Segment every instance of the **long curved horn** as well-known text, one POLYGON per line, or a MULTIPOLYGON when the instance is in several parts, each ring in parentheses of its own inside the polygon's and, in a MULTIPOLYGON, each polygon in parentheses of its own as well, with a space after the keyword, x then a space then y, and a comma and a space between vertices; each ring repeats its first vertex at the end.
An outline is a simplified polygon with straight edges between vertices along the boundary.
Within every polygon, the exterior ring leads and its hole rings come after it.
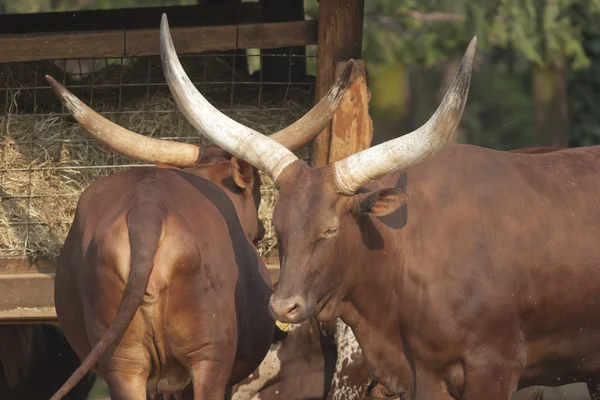
POLYGON ((50 76, 46 74, 46 79, 61 101, 78 122, 97 140, 112 150, 128 158, 148 162, 160 162, 180 167, 192 167, 197 165, 201 149, 195 145, 173 142, 152 138, 133 132, 122 127, 105 118, 90 108, 62 85, 50 76))
POLYGON ((171 92, 181 112, 196 129, 216 144, 233 155, 245 160, 268 175, 274 182, 288 164, 298 160, 291 150, 297 150, 318 134, 331 117, 338 105, 349 82, 353 63, 349 64, 339 80, 319 103, 301 119, 289 127, 268 137, 227 117, 210 104, 194 86, 183 69, 178 59, 170 33, 167 17, 163 13, 160 30, 160 50, 164 74, 171 92))
POLYGON ((350 82, 354 63, 351 58, 341 74, 330 88, 327 94, 309 111, 301 118, 289 126, 273 134, 269 135, 269 137, 290 150, 295 151, 299 150, 318 135, 331 120, 350 82))
POLYGON ((472 74, 472 65, 477 43, 477 37, 473 37, 462 59, 455 79, 435 113, 423 126, 408 134, 367 149, 336 162, 332 166, 335 171, 335 180, 338 191, 344 194, 352 194, 366 183, 370 182, 387 173, 414 165, 424 160, 444 147, 450 137, 459 125, 467 98, 472 74))

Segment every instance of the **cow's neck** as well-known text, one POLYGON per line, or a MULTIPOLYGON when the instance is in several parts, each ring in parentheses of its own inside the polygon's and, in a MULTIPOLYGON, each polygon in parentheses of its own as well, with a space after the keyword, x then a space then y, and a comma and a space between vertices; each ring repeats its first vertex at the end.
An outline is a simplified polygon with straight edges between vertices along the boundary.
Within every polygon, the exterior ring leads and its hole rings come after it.
POLYGON ((410 365, 404 353, 404 341, 402 333, 402 318, 399 312, 402 308, 405 282, 407 277, 402 246, 398 246, 399 238, 395 229, 389 229, 382 221, 372 218, 372 224, 364 220, 361 229, 363 233, 363 246, 354 246, 348 249, 349 255, 345 260, 352 260, 348 267, 355 268, 354 274, 357 278, 343 310, 342 320, 352 328, 363 351, 374 376, 390 390, 397 393, 408 389, 412 375, 410 365), (364 240, 364 229, 372 230, 368 235, 373 241, 364 240), (393 375, 388 371, 396 371, 393 375))

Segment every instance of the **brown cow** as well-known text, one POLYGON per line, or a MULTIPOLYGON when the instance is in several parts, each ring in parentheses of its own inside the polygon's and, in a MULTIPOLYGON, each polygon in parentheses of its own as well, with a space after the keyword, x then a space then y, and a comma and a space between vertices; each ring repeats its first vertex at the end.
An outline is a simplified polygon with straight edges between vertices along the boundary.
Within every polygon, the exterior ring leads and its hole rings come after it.
MULTIPOLYGON (((313 317, 297 325, 291 325, 285 333, 276 328, 279 334, 260 367, 247 378, 234 387, 232 400, 267 400, 290 399, 301 400, 324 399, 328 400, 399 399, 399 396, 389 393, 382 384, 371 381, 367 365, 362 352, 350 328, 339 319, 328 323, 317 322, 313 317)), ((563 386, 556 388, 532 388, 528 391, 524 390, 513 396, 513 400, 522 399, 527 400, 542 399, 545 395, 546 400, 589 400, 590 398, 581 387, 563 386)), ((513 151, 530 153, 529 149, 518 149, 513 151)), ((537 148, 537 153, 549 152, 537 148)))
MULTIPOLYGON (((44 324, 0 324, 0 400, 18 400, 47 399, 57 390, 61 382, 68 378, 80 365, 80 361, 77 355, 70 346, 58 327, 44 324)), ((89 372, 64 399, 68 400, 86 400, 96 380, 95 374, 89 372)))
POLYGON ((594 379, 600 371, 600 275, 597 270, 600 264, 600 146, 531 154, 497 151, 469 145, 445 145, 460 122, 468 94, 476 39, 471 42, 458 69, 457 76, 433 117, 417 130, 315 170, 268 138, 249 135, 241 130, 223 133, 212 128, 224 118, 206 106, 206 101, 184 75, 163 20, 161 50, 167 81, 184 114, 205 136, 269 174, 280 191, 273 222, 280 242, 281 280, 269 303, 275 317, 284 322, 298 323, 314 315, 323 322, 339 317, 352 328, 374 375, 390 391, 412 399, 508 400, 516 388, 537 385, 551 386, 594 379), (243 153, 246 147, 266 149, 261 152, 243 153))
POLYGON ((388 394, 380 384, 372 384, 367 365, 359 346, 350 328, 339 319, 326 323, 318 322, 313 318, 299 324, 290 326, 286 332, 276 329, 279 334, 260 367, 247 378, 234 387, 232 400, 266 400, 289 399, 301 400, 322 399, 332 400, 371 399, 394 399, 399 397, 388 394))
MULTIPOLYGON (((106 380, 112 399, 143 399, 161 394, 179 396, 191 380, 195 399, 222 399, 230 387, 247 376, 260 364, 271 344, 274 322, 267 308, 272 289, 268 272, 252 243, 260 234, 257 212, 260 201, 259 178, 252 166, 218 148, 201 149, 197 146, 148 138, 122 128, 98 115, 52 78, 46 78, 66 107, 83 127, 102 143, 127 157, 186 168, 133 168, 96 181, 83 192, 78 204, 74 221, 62 250, 56 274, 55 301, 60 324, 69 342, 84 362, 52 399, 60 399, 91 368, 106 380)), ((328 95, 298 122, 271 137, 287 151, 298 150, 309 142, 331 118, 348 83, 352 68, 350 64, 328 95)))
POLYGON ((328 360, 335 360, 335 348, 330 340, 321 334, 318 323, 315 319, 309 319, 301 324, 291 325, 286 332, 276 329, 276 337, 267 355, 258 368, 249 376, 233 388, 232 400, 270 400, 281 399, 300 400, 323 399, 330 385, 325 383, 325 371, 328 360))

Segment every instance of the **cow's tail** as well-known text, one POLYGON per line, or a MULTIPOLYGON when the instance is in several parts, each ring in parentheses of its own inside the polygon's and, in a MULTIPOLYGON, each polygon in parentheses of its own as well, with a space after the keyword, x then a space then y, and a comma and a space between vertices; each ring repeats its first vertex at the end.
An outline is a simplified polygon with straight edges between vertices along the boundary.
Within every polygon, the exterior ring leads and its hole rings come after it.
POLYGON ((126 218, 128 227, 130 250, 130 273, 123 294, 120 306, 112 323, 79 367, 50 400, 58 400, 65 396, 93 367, 104 353, 127 329, 143 300, 154 264, 154 258, 163 234, 164 222, 168 213, 163 208, 155 204, 140 204, 129 210, 126 218))

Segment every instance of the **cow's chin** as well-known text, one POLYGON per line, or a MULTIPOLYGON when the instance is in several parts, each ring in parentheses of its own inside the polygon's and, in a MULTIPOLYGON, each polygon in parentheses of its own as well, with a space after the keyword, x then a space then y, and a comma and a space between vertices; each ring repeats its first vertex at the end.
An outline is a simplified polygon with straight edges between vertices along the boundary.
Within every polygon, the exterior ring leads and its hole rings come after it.
POLYGON ((329 322, 339 317, 342 313, 342 302, 334 295, 328 293, 322 300, 318 302, 315 311, 315 316, 318 321, 323 322, 329 322))

